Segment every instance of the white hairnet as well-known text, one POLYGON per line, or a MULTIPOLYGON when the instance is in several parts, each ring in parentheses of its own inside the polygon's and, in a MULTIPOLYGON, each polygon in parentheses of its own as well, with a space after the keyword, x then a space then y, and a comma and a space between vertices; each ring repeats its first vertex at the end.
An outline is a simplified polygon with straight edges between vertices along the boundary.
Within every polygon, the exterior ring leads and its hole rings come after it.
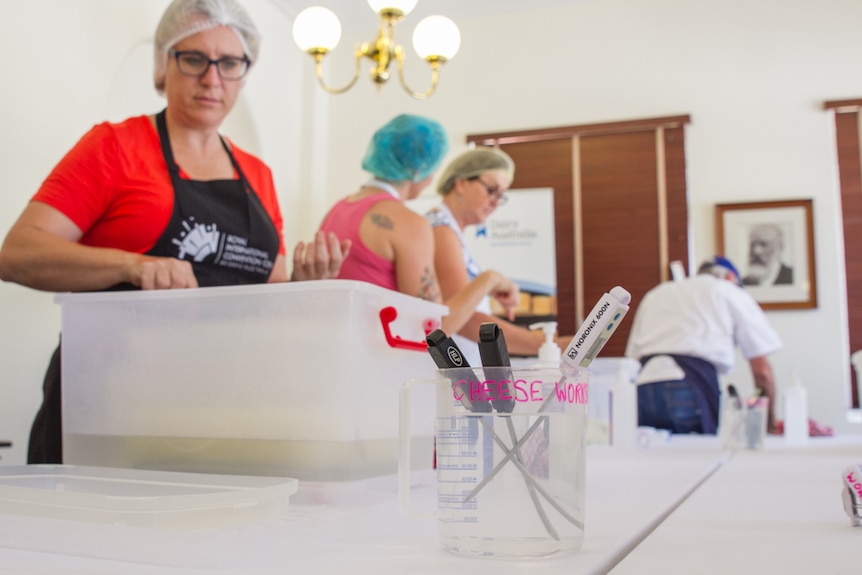
POLYGON ((506 171, 510 179, 514 178, 515 165, 511 157, 500 149, 483 147, 470 150, 461 154, 448 164, 438 182, 437 189, 438 193, 445 196, 454 189, 456 179, 468 179, 476 177, 487 171, 500 170, 506 171))
POLYGON ((260 34, 245 9, 234 0, 174 0, 165 11, 155 32, 154 45, 154 83, 157 91, 163 94, 169 50, 183 39, 199 32, 220 26, 228 26, 235 32, 241 43, 245 54, 254 62, 258 57, 260 41, 260 34))

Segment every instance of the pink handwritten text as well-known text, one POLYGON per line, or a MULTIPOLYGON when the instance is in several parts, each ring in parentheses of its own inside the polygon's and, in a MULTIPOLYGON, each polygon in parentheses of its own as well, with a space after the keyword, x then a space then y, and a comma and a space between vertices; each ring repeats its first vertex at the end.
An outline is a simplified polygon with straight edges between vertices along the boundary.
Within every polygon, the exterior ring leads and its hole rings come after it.
MULTIPOLYGON (((542 380, 528 381, 524 379, 508 380, 471 380, 461 379, 453 387, 453 397, 460 402, 466 398, 472 403, 500 400, 507 401, 513 400, 520 403, 535 402, 541 402, 545 400, 542 394, 542 380)), ((588 400, 588 385, 584 383, 566 383, 554 382, 554 395, 559 403, 586 404, 588 400)))
POLYGON ((569 403, 586 404, 588 400, 588 385, 584 383, 579 383, 575 384, 566 382, 562 387, 558 381, 555 385, 555 394, 558 402, 565 403, 569 403))
POLYGON ((499 400, 514 400, 518 402, 539 402, 544 401, 541 392, 542 380, 537 380, 530 382, 523 379, 515 380, 486 380, 482 381, 474 380, 459 380, 453 389, 454 398, 461 402, 465 397, 472 403, 499 400))

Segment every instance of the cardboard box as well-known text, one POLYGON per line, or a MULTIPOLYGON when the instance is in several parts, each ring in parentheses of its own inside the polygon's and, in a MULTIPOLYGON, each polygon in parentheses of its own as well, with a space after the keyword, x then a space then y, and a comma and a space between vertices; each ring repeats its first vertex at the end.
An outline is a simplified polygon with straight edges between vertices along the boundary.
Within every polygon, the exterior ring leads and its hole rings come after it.
MULTIPOLYGON (((55 297, 62 307, 62 374, 64 461, 72 464, 234 474, 277 475, 323 481, 355 479, 396 472, 398 450, 398 395, 404 381, 432 377, 436 369, 429 355, 420 349, 427 329, 437 326, 448 308, 363 282, 329 279, 321 281, 163 291, 62 294, 55 297), (387 325, 389 341, 379 313, 385 308, 394 308, 397 317, 387 325), (392 348, 389 340, 398 338, 417 349, 392 348)), ((420 403, 413 414, 412 442, 429 446, 433 440, 433 403, 430 389, 428 401, 420 403)))

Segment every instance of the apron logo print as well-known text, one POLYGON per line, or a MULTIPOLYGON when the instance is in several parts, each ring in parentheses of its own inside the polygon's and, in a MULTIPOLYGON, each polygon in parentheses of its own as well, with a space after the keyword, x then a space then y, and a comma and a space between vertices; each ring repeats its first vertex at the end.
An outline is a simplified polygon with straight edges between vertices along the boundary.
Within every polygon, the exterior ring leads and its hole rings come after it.
POLYGON ((216 224, 205 225, 198 223, 192 223, 194 219, 192 216, 188 221, 183 221, 182 224, 186 231, 181 233, 181 239, 173 239, 171 242, 179 247, 178 259, 185 259, 187 255, 192 257, 195 262, 200 262, 218 251, 219 240, 221 235, 217 228, 216 224))

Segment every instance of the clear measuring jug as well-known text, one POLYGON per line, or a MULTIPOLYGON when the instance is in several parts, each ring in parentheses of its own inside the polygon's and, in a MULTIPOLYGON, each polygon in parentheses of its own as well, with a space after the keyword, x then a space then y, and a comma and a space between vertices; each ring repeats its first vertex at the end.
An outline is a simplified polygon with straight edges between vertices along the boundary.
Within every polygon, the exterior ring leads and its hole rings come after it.
POLYGON ((496 558, 520 558, 543 557, 578 549, 582 544, 584 529, 585 477, 585 458, 587 423, 588 370, 578 369, 564 377, 558 368, 494 368, 440 369, 436 380, 413 380, 405 383, 401 397, 401 459, 400 464, 402 509, 410 515, 409 481, 411 389, 420 384, 435 384, 436 421, 437 517, 441 546, 455 553, 496 558))

